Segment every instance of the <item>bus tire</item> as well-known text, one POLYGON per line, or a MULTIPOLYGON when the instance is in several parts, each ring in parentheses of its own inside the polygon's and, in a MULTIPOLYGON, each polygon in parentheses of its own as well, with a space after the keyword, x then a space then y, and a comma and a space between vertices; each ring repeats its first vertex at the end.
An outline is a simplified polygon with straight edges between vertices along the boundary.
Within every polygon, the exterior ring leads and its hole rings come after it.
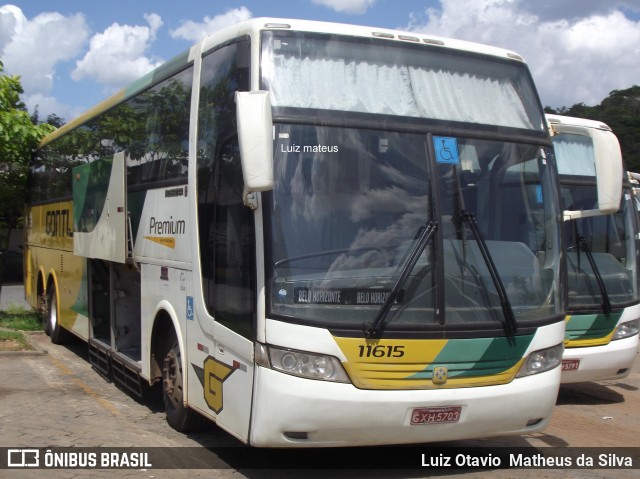
POLYGON ((169 425, 174 429, 180 432, 185 432, 192 431, 201 427, 205 419, 193 410, 185 406, 183 397, 185 376, 182 369, 182 361, 180 347, 177 339, 174 334, 169 343, 169 347, 164 357, 162 368, 162 395, 166 413, 166 418, 169 425))
POLYGON ((47 305, 48 303, 48 314, 47 312, 48 320, 48 332, 53 344, 61 344, 65 342, 68 336, 66 331, 59 325, 59 311, 57 297, 55 287, 51 287, 49 291, 47 305))
POLYGON ((51 335, 50 321, 49 314, 49 301, 46 293, 43 288, 38 294, 38 306, 37 310, 41 320, 43 329, 45 333, 49 336, 51 335))

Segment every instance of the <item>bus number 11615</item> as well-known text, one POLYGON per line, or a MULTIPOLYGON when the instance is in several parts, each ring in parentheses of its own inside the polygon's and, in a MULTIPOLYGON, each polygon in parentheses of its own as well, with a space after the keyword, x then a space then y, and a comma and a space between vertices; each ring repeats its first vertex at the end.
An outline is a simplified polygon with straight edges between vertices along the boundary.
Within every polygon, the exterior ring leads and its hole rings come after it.
POLYGON ((377 345, 375 346, 367 344, 369 345, 359 345, 359 357, 368 357, 381 358, 385 357, 392 358, 399 358, 404 356, 404 346, 400 345, 393 346, 391 345, 377 345))

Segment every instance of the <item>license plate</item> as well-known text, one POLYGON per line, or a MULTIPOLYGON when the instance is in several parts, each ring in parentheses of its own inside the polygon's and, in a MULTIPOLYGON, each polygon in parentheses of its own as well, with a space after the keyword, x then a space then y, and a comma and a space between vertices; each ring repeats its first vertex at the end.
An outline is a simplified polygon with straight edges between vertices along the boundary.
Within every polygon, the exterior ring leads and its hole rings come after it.
POLYGON ((413 425, 436 424, 449 423, 457 423, 461 417, 462 406, 446 406, 444 407, 437 407, 417 408, 412 411, 410 424, 413 425))
POLYGON ((564 360, 563 359, 561 369, 562 367, 562 371, 569 371, 578 370, 579 368, 580 363, 580 359, 570 359, 568 360, 564 360))

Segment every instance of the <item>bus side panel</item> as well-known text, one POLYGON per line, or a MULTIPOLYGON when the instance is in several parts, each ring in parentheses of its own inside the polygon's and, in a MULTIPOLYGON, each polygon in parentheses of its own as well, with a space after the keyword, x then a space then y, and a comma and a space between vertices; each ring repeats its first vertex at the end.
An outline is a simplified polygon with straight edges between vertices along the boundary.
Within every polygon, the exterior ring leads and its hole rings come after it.
MULTIPOLYGON (((150 264, 141 264, 141 338, 142 376, 152 380, 150 363, 152 347, 154 322, 160 313, 166 313, 171 318, 175 332, 183 354, 183 360, 186 367, 186 334, 185 323, 187 319, 187 286, 192 273, 186 270, 150 264)), ((159 366, 162 367, 162 358, 156 358, 160 362, 159 366)), ((185 393, 188 393, 188 388, 185 380, 185 393)))
POLYGON ((27 211, 26 257, 25 293, 28 301, 33 307, 37 307, 38 301, 37 295, 39 279, 41 275, 45 288, 56 287, 59 301, 59 320, 61 325, 83 339, 88 339, 89 332, 86 259, 73 255, 72 231, 73 209, 71 200, 32 207, 27 211))
POLYGON ((128 200, 133 232, 135 238, 134 247, 134 257, 144 258, 191 263, 191 235, 195 234, 196 226, 191 220, 189 212, 188 189, 185 185, 167 188, 149 190, 142 192, 130 193, 128 200))
MULTIPOLYGON (((142 376, 153 380, 151 368, 152 334, 155 321, 161 309, 165 310, 173 319, 177 337, 180 342, 186 341, 185 327, 187 294, 193 298, 193 292, 187 293, 187 286, 192 287, 190 234, 195 228, 190 221, 187 186, 170 187, 135 191, 127 193, 127 207, 130 217, 131 233, 134 239, 133 246, 133 256, 141 271, 141 340, 142 376)), ((184 346, 182 354, 186 357, 184 346)))
POLYGON ((243 442, 248 442, 254 381, 253 342, 215 321, 209 316, 194 318, 187 313, 188 362, 189 396, 190 406, 209 418, 215 419, 217 424, 243 442), (201 322, 211 322, 213 337, 206 333, 201 326, 201 322))

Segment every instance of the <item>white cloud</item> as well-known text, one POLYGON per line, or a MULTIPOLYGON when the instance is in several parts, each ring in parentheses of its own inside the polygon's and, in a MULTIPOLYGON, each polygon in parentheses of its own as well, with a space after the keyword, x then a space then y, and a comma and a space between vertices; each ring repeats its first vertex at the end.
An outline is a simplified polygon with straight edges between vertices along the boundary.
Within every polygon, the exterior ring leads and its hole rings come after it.
POLYGON ((230 10, 225 13, 210 17, 206 16, 202 22, 186 21, 181 24, 177 29, 170 31, 170 35, 174 38, 179 38, 195 42, 199 41, 206 35, 228 26, 251 18, 252 14, 246 7, 242 7, 230 10))
POLYGON ((529 0, 516 0, 519 8, 534 14, 544 21, 551 21, 564 19, 568 20, 572 20, 589 17, 596 15, 605 15, 621 8, 636 12, 640 11, 640 2, 637 0, 609 0, 605 1, 599 0, 537 0, 533 2, 529 0))
MULTIPOLYGON (((640 73, 640 23, 629 18, 620 10, 613 7, 619 4, 628 6, 628 2, 612 2, 606 9, 601 4, 609 2, 584 2, 586 9, 570 18, 561 19, 547 11, 545 19, 541 18, 527 1, 521 0, 440 0, 440 9, 428 8, 421 17, 413 15, 408 28, 412 30, 495 45, 516 51, 526 58, 538 88, 543 104, 555 107, 571 106, 579 101, 593 106, 606 98, 611 90, 627 88, 639 83, 640 73)), ((542 0, 543 5, 549 4, 548 0, 542 0)))
POLYGON ((77 116, 82 113, 82 108, 73 108, 67 105, 62 104, 54 97, 38 93, 33 94, 27 94, 21 97, 29 112, 35 112, 37 108, 40 121, 45 121, 48 115, 54 113, 64 119, 69 120, 77 116))
POLYGON ((27 20, 20 8, 14 5, 4 5, 0 7, 0 54, 4 49, 4 48, 11 40, 15 34, 20 32, 23 30, 27 20))
POLYGON ((21 9, 12 5, 0 6, 0 52, 6 71, 11 74, 20 75, 22 85, 26 93, 50 93, 55 76, 55 69, 58 64, 76 57, 79 53, 88 36, 88 29, 84 16, 80 14, 65 16, 58 13, 42 13, 30 20, 25 17, 21 9))
POLYGON ((325 6, 341 13, 360 14, 364 13, 374 4, 376 0, 313 0, 313 3, 325 6))
POLYGON ((156 37, 157 32, 163 24, 161 17, 152 13, 144 16, 149 26, 132 25, 122 25, 114 23, 101 33, 97 33, 91 38, 89 50, 82 59, 76 62, 76 67, 71 75, 74 80, 90 78, 110 88, 118 88, 124 86, 147 73, 164 62, 159 59, 154 59, 144 56, 156 37))

